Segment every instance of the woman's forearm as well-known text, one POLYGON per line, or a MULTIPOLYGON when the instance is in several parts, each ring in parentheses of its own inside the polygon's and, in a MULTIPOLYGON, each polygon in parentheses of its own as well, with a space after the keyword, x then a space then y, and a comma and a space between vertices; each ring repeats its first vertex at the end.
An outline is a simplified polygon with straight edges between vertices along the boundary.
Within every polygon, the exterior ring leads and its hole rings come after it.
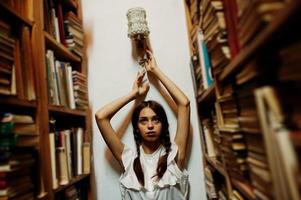
POLYGON ((97 111, 95 115, 98 120, 106 119, 109 120, 114 116, 116 112, 117 112, 124 106, 131 101, 135 99, 138 93, 138 91, 132 90, 131 92, 126 95, 119 98, 115 100, 104 106, 97 111))
POLYGON ((157 67, 153 69, 152 72, 160 81, 165 87, 168 91, 178 106, 180 105, 184 106, 188 106, 190 102, 186 95, 178 88, 176 84, 163 73, 159 67, 157 67))

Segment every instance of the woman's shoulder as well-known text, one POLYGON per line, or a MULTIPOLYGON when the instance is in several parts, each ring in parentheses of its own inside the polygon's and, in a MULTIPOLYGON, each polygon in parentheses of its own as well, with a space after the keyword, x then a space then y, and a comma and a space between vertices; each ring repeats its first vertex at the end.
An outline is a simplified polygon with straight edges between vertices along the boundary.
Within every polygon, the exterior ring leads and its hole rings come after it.
POLYGON ((121 159, 122 157, 122 163, 124 167, 125 171, 128 166, 129 168, 134 159, 137 155, 136 151, 130 146, 126 144, 125 144, 123 149, 121 159))

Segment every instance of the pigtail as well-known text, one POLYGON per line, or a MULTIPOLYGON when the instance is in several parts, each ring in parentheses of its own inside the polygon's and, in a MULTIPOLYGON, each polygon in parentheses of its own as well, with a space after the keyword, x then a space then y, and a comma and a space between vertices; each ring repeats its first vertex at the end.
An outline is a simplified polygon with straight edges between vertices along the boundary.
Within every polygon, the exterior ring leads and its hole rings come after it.
POLYGON ((166 154, 160 157, 158 161, 158 165, 156 170, 157 172, 157 178, 160 179, 162 178, 167 169, 167 159, 169 154, 171 150, 171 145, 169 133, 168 129, 167 129, 165 134, 163 134, 162 143, 165 148, 166 152, 166 154))
POLYGON ((138 132, 135 134, 134 135, 136 146, 137 156, 134 161, 133 165, 134 171, 139 182, 143 187, 144 185, 144 175, 141 164, 140 159, 140 151, 141 137, 138 132))

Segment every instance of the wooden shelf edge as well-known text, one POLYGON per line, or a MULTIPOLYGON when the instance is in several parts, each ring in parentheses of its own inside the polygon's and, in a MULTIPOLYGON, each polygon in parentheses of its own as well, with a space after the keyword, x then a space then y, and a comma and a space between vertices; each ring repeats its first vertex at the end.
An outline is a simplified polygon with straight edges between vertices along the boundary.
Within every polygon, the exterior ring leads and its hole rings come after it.
POLYGON ((225 177, 227 177, 227 173, 222 167, 218 166, 218 165, 214 159, 209 157, 209 156, 205 154, 204 156, 207 161, 208 162, 209 162, 212 167, 213 167, 225 177))
POLYGON ((28 107, 36 108, 37 104, 36 105, 36 101, 31 101, 23 99, 18 99, 17 97, 11 96, 4 96, 0 95, 0 104, 13 105, 28 107))
POLYGON ((36 196, 36 199, 39 200, 48 200, 49 198, 49 194, 48 193, 44 193, 44 194, 40 196, 36 196))
POLYGON ((249 199, 254 200, 256 199, 255 196, 252 191, 252 186, 246 183, 241 182, 233 179, 231 179, 231 181, 235 187, 240 192, 249 199))
POLYGON ((74 62, 81 62, 81 58, 73 54, 70 50, 60 43, 57 42, 48 32, 44 31, 44 34, 46 42, 50 47, 53 48, 58 51, 58 55, 60 55, 60 57, 64 57, 64 58, 74 62))
POLYGON ((8 6, 6 5, 2 2, 0 2, 0 11, 1 15, 7 16, 8 19, 11 19, 15 21, 15 22, 22 23, 30 27, 34 26, 33 25, 33 22, 26 18, 22 16, 14 10, 8 6))
POLYGON ((257 50, 269 44, 273 41, 271 36, 276 32, 281 31, 281 27, 285 24, 288 18, 294 14, 300 9, 301 5, 301 1, 297 0, 293 0, 291 1, 286 3, 284 7, 275 18, 254 40, 251 44, 242 49, 239 53, 229 65, 227 65, 221 74, 219 78, 219 81, 223 81, 227 78, 237 70, 250 58, 257 52, 257 50))
POLYGON ((209 88, 205 90, 202 94, 197 97, 197 101, 198 103, 202 103, 208 100, 213 97, 214 97, 215 93, 214 94, 215 83, 213 83, 209 88))
POLYGON ((62 106, 48 105, 48 108, 50 112, 54 112, 61 113, 69 115, 85 116, 86 116, 86 112, 87 114, 86 110, 75 110, 65 107, 62 106))
POLYGON ((62 185, 52 191, 55 193, 57 193, 76 183, 84 179, 85 179, 85 178, 90 176, 90 174, 84 174, 82 175, 76 176, 76 177, 69 181, 69 183, 65 185, 62 185))

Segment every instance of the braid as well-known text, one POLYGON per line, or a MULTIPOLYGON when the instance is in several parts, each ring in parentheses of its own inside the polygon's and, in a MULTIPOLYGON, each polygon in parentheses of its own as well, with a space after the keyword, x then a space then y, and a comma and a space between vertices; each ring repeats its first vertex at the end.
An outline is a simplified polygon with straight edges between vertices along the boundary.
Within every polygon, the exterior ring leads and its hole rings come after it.
POLYGON ((164 135, 163 133, 162 142, 163 146, 165 147, 166 153, 166 154, 160 157, 158 163, 157 170, 157 175, 158 179, 161 179, 166 171, 167 169, 167 159, 171 149, 171 144, 170 139, 169 132, 167 129, 164 135))
POLYGON ((141 137, 138 131, 133 131, 135 132, 134 137, 136 145, 137 157, 135 158, 133 166, 135 174, 136 174, 138 180, 143 187, 144 185, 144 175, 141 164, 140 159, 140 151, 141 137))

